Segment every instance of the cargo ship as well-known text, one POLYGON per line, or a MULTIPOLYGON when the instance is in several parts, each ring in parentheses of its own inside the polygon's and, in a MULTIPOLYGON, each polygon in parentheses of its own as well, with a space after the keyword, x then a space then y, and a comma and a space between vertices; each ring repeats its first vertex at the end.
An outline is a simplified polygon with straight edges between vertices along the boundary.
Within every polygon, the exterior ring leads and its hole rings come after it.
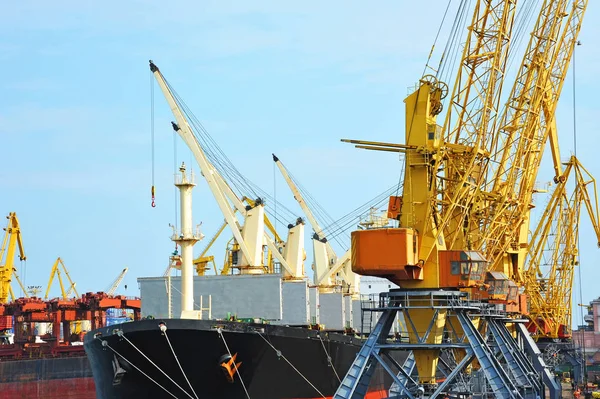
MULTIPOLYGON (((182 319, 156 319, 122 324, 98 329, 85 335, 84 342, 96 383, 98 399, 118 398, 223 398, 232 399, 243 398, 278 399, 331 398, 353 361, 363 341, 353 336, 305 328, 281 326, 257 323, 182 319)), ((372 380, 367 398, 387 398, 391 380, 379 366, 372 380)))
MULTIPOLYGON (((192 196, 193 180, 183 164, 180 169, 181 175, 176 177, 176 185, 180 191, 181 230, 173 234, 172 239, 181 250, 180 265, 181 273, 180 284, 181 304, 179 318, 167 318, 159 317, 94 329, 85 335, 84 347, 89 359, 96 386, 97 399, 142 398, 188 398, 234 399, 238 398, 283 399, 331 398, 360 350, 362 342, 352 334, 323 330, 319 327, 284 325, 230 320, 209 311, 208 320, 204 318, 202 304, 199 311, 194 301, 193 246, 202 236, 192 230, 192 196)), ((207 279, 230 297, 218 299, 219 304, 234 307, 242 302, 254 311, 266 312, 257 297, 276 298, 269 295, 271 285, 249 275, 223 276, 230 284, 214 279, 207 279), (245 289, 232 290, 235 281, 242 283, 245 289), (230 300, 240 291, 243 296, 238 299, 230 300), (254 283, 260 284, 254 290, 249 287, 254 283)), ((275 281, 273 290, 281 294, 299 287, 300 297, 286 293, 286 304, 279 302, 275 305, 280 315, 289 306, 295 311, 308 309, 306 281, 289 278, 294 287, 284 286, 276 275, 269 275, 275 281)), ((391 384, 391 378, 377 365, 369 391, 369 398, 388 398, 387 389, 391 384)), ((141 289, 145 308, 155 305, 149 296, 147 302, 141 289)), ((165 289, 171 292, 170 282, 165 289)))
POLYGON ((0 306, 0 399, 54 399, 94 399, 96 390, 89 361, 83 346, 83 334, 76 325, 88 324, 92 328, 98 328, 107 325, 107 312, 110 308, 130 312, 132 320, 140 320, 140 299, 121 296, 113 296, 100 292, 86 294, 74 299, 45 301, 38 298, 20 298, 0 306))

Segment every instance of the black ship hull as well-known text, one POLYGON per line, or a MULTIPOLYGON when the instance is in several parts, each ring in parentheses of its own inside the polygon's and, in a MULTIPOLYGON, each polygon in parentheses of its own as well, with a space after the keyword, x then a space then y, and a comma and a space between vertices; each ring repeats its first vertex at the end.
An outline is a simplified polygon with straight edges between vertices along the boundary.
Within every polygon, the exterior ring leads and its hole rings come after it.
MULTIPOLYGON (((91 364, 98 399, 140 398, 257 399, 290 399, 331 397, 339 385, 339 379, 344 377, 361 346, 361 341, 346 335, 293 327, 245 323, 198 320, 169 319, 165 320, 145 320, 117 325, 92 331, 85 336, 85 348, 91 364)), ((380 368, 375 372, 367 398, 388 398, 386 389, 391 383, 380 368)))

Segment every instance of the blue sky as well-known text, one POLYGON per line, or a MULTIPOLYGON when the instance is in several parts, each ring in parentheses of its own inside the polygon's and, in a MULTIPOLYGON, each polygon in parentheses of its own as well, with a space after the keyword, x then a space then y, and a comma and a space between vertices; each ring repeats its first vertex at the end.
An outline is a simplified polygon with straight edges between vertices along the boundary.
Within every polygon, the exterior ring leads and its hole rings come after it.
MULTIPOLYGON (((158 89, 155 96, 157 208, 150 208, 151 163, 150 158, 150 76, 147 59, 153 59, 223 150, 244 174, 272 194, 275 176, 270 154, 274 152, 333 217, 340 217, 397 182, 400 166, 397 155, 364 152, 339 142, 339 138, 358 138, 397 142, 403 140, 403 97, 419 78, 445 8, 445 2, 381 1, 230 2, 142 1, 71 1, 45 2, 24 1, 5 4, 0 17, 0 60, 3 80, 0 84, 0 141, 2 152, 0 213, 18 212, 28 259, 23 275, 28 285, 45 285, 54 258, 62 256, 81 292, 104 290, 125 265, 129 267, 127 294, 137 294, 136 277, 163 274, 172 247, 168 225, 174 218, 172 116, 158 89)), ((600 176, 600 164, 595 150, 598 84, 600 7, 591 1, 580 38, 584 45, 577 49, 578 156, 594 175, 600 176)), ((600 254, 594 234, 584 214, 581 243, 584 303, 600 295, 594 282, 600 275, 594 261, 600 254)), ((223 219, 204 182, 200 182, 194 194, 194 212, 209 237, 223 219)), ((563 159, 572 153, 572 85, 570 76, 564 88, 558 114, 563 159)), ((298 209, 277 173, 276 197, 294 209, 298 209)), ((190 156, 181 141, 178 145, 179 161, 190 161, 190 156)), ((540 185, 552 178, 549 163, 539 177, 540 185)), ((220 262, 224 251, 213 253, 220 262)))

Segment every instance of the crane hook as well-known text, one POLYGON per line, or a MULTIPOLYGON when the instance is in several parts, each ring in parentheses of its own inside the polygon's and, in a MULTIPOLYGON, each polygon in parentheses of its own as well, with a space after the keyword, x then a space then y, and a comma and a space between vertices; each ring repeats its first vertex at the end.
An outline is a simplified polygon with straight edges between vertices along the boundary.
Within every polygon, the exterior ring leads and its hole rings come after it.
POLYGON ((154 208, 156 206, 155 201, 155 187, 156 186, 152 185, 151 190, 151 206, 154 208))

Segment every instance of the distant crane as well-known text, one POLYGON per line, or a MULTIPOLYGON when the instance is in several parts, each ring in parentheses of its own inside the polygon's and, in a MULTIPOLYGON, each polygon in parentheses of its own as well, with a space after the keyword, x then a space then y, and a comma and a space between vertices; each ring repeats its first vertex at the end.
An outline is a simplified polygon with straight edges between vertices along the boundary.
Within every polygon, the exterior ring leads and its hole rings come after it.
POLYGON ((11 286, 13 275, 23 290, 25 296, 27 296, 27 292, 15 273, 16 269, 14 263, 17 246, 19 250, 19 258, 22 262, 26 260, 26 256, 24 252, 19 224, 16 213, 12 212, 7 216, 8 222, 7 227, 3 229, 6 232, 0 248, 0 304, 7 302, 9 298, 16 299, 11 286))
POLYGON ((109 295, 113 295, 125 276, 128 271, 128 269, 126 266, 117 277, 111 284, 107 290, 104 292, 109 295))
POLYGON ((76 297, 80 297, 75 288, 75 284, 72 280, 66 267, 64 263, 60 257, 58 257, 55 262, 52 268, 49 280, 45 294, 44 299, 48 300, 51 287, 55 276, 57 277, 61 291, 62 297, 65 300, 74 292, 76 297), (66 292, 61 275, 61 267, 69 283, 70 284, 66 292))

